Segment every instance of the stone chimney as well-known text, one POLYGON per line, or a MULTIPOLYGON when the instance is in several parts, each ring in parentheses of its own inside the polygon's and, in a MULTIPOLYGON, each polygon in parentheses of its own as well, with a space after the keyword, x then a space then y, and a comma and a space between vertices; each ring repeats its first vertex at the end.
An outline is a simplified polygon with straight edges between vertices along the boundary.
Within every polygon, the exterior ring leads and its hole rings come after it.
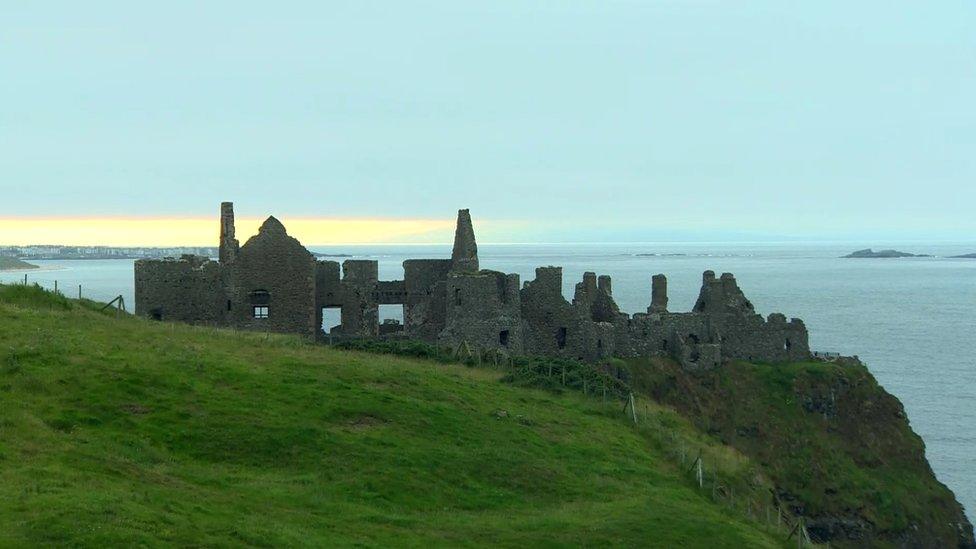
POLYGON ((452 271, 457 272, 476 272, 480 270, 477 250, 477 246, 470 214, 468 209, 463 209, 458 211, 458 215, 452 257, 452 271))
POLYGON ((235 224, 233 202, 221 202, 220 222, 219 261, 222 263, 235 260, 239 248, 239 243, 235 236, 235 224))
POLYGON ((647 312, 653 314, 667 312, 668 301, 667 286, 667 277, 663 274, 657 274, 652 277, 652 291, 651 304, 647 312))

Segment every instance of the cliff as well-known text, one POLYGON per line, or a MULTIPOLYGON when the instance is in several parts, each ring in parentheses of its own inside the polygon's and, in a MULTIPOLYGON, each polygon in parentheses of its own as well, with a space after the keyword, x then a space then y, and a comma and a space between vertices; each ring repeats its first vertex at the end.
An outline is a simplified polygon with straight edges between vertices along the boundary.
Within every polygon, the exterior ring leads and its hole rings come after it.
POLYGON ((631 360, 629 369, 634 387, 661 402, 672 405, 702 429, 760 463, 775 485, 775 502, 806 518, 811 539, 837 546, 974 547, 972 527, 951 491, 936 479, 926 459, 923 441, 912 431, 901 402, 881 388, 866 367, 855 361, 843 364, 814 363, 785 365, 766 365, 741 362, 727 364, 710 371, 688 372, 670 360, 631 360))

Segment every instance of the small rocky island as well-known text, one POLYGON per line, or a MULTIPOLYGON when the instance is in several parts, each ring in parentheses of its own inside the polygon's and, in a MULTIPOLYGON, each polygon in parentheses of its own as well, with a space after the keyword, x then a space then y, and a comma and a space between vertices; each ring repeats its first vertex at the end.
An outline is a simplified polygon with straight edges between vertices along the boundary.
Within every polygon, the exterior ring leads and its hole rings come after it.
POLYGON ((972 253, 968 254, 964 254, 962 255, 951 256, 951 258, 964 259, 976 259, 976 253, 972 253))
POLYGON ((845 258, 894 258, 917 257, 932 257, 931 255, 921 254, 914 254, 891 249, 875 251, 869 247, 868 249, 858 250, 842 257, 845 258))
POLYGON ((0 256, 0 271, 25 270, 35 269, 40 268, 37 266, 12 257, 0 256))

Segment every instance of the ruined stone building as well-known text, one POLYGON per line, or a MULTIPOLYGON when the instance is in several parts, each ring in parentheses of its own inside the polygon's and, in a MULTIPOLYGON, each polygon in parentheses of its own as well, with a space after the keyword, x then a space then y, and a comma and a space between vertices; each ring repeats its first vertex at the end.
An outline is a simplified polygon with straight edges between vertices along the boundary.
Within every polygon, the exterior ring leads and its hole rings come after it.
POLYGON ((221 204, 219 261, 193 256, 176 259, 146 259, 135 262, 136 314, 156 319, 322 337, 323 309, 340 308, 340 324, 329 333, 358 338, 401 337, 450 346, 462 344, 512 353, 566 357, 590 361, 613 356, 624 357, 670 355, 689 368, 706 368, 733 359, 774 362, 809 359, 808 333, 802 321, 774 313, 765 318, 757 314, 731 274, 704 273, 700 295, 691 312, 669 312, 666 277, 661 274, 653 276, 647 313, 625 314, 613 300, 611 277, 585 273, 570 302, 562 294, 562 267, 537 267, 534 280, 521 283, 518 275, 482 269, 469 210, 459 210, 452 258, 404 260, 404 280, 379 281, 377 260, 347 260, 342 263, 317 259, 273 217, 267 218, 258 233, 241 246, 235 237, 233 204, 221 204), (386 304, 403 305, 403 323, 379 323, 378 306, 386 304))

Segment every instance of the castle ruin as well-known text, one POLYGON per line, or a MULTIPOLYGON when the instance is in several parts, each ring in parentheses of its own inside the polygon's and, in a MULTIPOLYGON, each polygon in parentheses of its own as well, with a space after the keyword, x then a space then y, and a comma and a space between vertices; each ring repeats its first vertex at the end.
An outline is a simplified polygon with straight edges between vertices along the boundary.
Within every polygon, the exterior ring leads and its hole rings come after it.
POLYGON ((469 210, 459 210, 451 259, 411 259, 403 262, 404 280, 379 281, 377 260, 318 260, 273 217, 266 219, 258 233, 241 246, 235 238, 233 203, 221 204, 219 255, 218 261, 190 255, 177 259, 145 259, 135 262, 136 314, 155 319, 323 337, 323 309, 340 308, 340 323, 329 334, 352 338, 400 337, 448 346, 466 345, 516 354, 555 356, 593 362, 607 357, 672 356, 688 369, 710 368, 729 360, 779 362, 809 359, 808 333, 802 321, 776 313, 763 318, 744 295, 732 274, 704 273, 700 294, 691 312, 669 312, 666 276, 659 274, 651 278, 651 301, 646 313, 627 314, 620 311, 613 298, 611 278, 588 272, 577 285, 571 302, 562 295, 562 267, 537 267, 535 279, 521 284, 518 275, 482 269, 469 210), (403 323, 379 323, 379 305, 403 305, 403 323))

